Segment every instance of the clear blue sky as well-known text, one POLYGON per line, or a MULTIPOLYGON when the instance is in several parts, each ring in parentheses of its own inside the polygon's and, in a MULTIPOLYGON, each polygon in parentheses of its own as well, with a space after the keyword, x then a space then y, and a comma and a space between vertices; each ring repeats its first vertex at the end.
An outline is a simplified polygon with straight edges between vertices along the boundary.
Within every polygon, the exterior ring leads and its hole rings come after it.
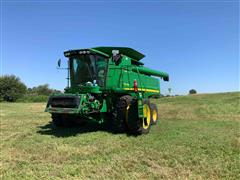
POLYGON ((16 74, 29 87, 47 83, 53 88, 62 89, 66 86, 66 72, 56 69, 57 61, 60 57, 64 61, 63 51, 70 49, 100 46, 129 46, 145 54, 143 61, 147 67, 168 72, 170 76, 170 82, 161 82, 162 93, 167 93, 167 88, 171 86, 173 94, 186 94, 192 88, 196 89, 199 93, 216 92, 239 91, 239 5, 238 1, 187 1, 163 2, 151 1, 113 2, 109 1, 101 2, 79 2, 75 1, 41 2, 24 1, 20 2, 8 0, 2 2, 1 12, 2 26, 1 68, 3 74, 16 74))

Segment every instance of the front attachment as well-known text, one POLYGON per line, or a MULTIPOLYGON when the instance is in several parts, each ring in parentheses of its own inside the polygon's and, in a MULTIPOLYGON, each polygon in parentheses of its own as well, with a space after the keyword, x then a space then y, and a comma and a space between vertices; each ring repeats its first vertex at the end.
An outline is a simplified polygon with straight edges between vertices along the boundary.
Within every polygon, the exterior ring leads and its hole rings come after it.
POLYGON ((71 114, 76 114, 80 111, 78 110, 79 108, 80 100, 81 100, 80 96, 74 95, 62 95, 57 94, 59 95, 52 95, 49 99, 46 107, 45 112, 54 113, 71 114))

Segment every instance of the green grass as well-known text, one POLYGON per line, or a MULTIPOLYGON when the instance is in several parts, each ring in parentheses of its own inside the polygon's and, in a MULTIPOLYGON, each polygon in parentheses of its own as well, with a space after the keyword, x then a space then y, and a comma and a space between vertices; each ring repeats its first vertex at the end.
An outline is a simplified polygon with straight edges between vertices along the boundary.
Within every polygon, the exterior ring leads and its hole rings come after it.
POLYGON ((107 131, 104 127, 93 124, 88 124, 82 127, 74 128, 53 129, 50 123, 50 115, 43 112, 45 105, 44 103, 1 103, 1 147, 1 160, 0 169, 1 179, 37 179, 41 178, 56 179, 150 179, 240 179, 240 166, 239 162, 240 146, 240 93, 223 93, 219 94, 209 94, 163 98, 159 100, 154 100, 158 105, 160 117, 160 122, 151 128, 151 132, 147 135, 135 137, 124 134, 113 134, 107 131))

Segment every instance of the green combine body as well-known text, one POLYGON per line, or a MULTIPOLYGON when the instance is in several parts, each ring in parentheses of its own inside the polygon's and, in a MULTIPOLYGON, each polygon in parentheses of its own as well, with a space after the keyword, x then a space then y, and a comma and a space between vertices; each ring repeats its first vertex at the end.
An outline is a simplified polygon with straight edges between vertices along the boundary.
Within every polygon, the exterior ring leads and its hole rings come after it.
POLYGON ((151 125, 156 124, 158 116, 157 105, 150 103, 150 97, 155 96, 159 96, 160 92, 160 86, 159 79, 152 76, 159 77, 168 82, 169 77, 167 73, 162 72, 150 69, 143 66, 144 65, 140 60, 145 56, 132 48, 122 47, 96 47, 96 48, 73 50, 66 51, 64 54, 68 59, 68 69, 70 77, 70 86, 66 88, 64 93, 60 94, 52 94, 49 98, 45 111, 51 113, 53 122, 57 126, 65 126, 71 123, 78 123, 89 120, 93 120, 102 123, 106 123, 110 124, 110 128, 115 132, 120 132, 127 131, 130 133, 139 134, 148 133, 151 125))

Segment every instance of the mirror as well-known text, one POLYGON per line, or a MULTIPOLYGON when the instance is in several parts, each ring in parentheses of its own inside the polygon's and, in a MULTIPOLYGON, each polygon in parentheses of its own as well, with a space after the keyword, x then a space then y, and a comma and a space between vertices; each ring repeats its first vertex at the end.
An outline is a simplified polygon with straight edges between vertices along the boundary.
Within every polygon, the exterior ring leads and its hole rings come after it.
POLYGON ((61 59, 59 59, 57 63, 59 68, 61 65, 61 59))

